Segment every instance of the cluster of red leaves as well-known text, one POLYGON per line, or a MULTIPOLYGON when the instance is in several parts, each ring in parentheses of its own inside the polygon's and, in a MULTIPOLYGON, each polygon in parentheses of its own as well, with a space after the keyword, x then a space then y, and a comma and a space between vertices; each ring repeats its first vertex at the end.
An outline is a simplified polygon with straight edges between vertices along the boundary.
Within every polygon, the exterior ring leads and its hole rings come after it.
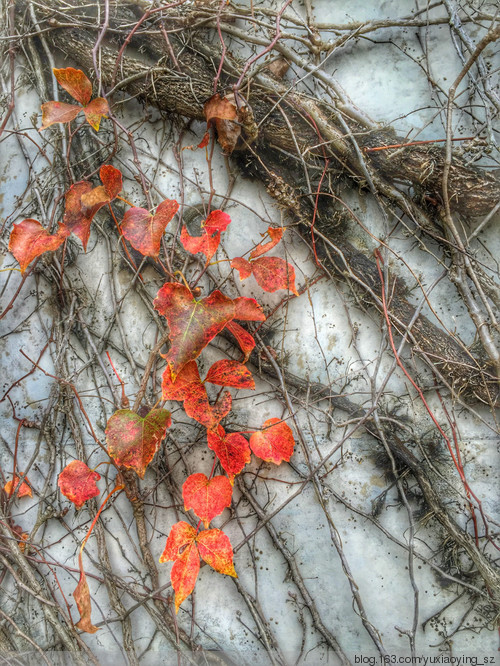
MULTIPOLYGON (((162 380, 162 399, 183 401, 186 414, 207 428, 207 446, 213 451, 226 475, 207 477, 199 472, 186 478, 182 492, 186 512, 192 510, 206 529, 200 531, 182 520, 172 527, 160 562, 174 561, 171 573, 176 611, 193 590, 200 567, 200 557, 219 573, 234 576, 233 551, 228 537, 219 529, 209 529, 210 522, 231 505, 234 479, 250 461, 251 452, 262 459, 277 464, 290 459, 294 446, 293 434, 289 426, 278 418, 269 419, 247 439, 242 432, 226 433, 220 422, 231 411, 232 397, 227 390, 211 405, 205 384, 237 389, 255 389, 255 381, 245 364, 255 346, 255 339, 237 321, 264 322, 265 316, 255 298, 232 299, 217 290, 198 300, 186 285, 170 282, 160 288, 153 306, 168 321, 170 348, 165 357, 167 364, 162 380), (222 359, 211 366, 205 378, 201 380, 196 360, 208 344, 225 328, 233 334, 243 352, 243 362, 222 359)), ((122 173, 110 164, 100 168, 101 185, 95 187, 88 181, 78 181, 66 192, 64 217, 56 233, 50 234, 37 220, 27 219, 14 226, 8 247, 24 272, 31 261, 45 252, 56 250, 71 233, 77 235, 86 250, 93 217, 102 207, 111 203, 122 190, 122 173)), ((119 409, 108 420, 105 431, 108 454, 117 468, 132 469, 142 479, 171 424, 170 412, 160 407, 143 416, 129 409, 119 409)), ((91 81, 79 70, 67 68, 52 71, 60 84, 80 105, 51 102, 42 105, 43 129, 57 122, 70 122, 83 110, 88 122, 98 131, 101 118, 110 111, 104 98, 92 99, 91 81)), ((165 199, 153 213, 133 206, 124 214, 120 229, 123 237, 143 255, 158 259, 163 233, 180 206, 175 200, 165 199)), ((265 292, 288 289, 296 294, 294 268, 278 257, 261 257, 280 242, 284 230, 268 228, 269 241, 258 245, 247 260, 238 256, 231 263, 243 279, 253 274, 265 292)), ((208 131, 199 146, 207 145, 209 125, 215 124, 221 146, 228 153, 233 150, 240 135, 241 113, 233 100, 213 95, 204 108, 208 131)), ((76 460, 67 465, 58 478, 60 491, 80 509, 86 501, 100 494, 97 484, 101 476, 82 461, 76 460)), ((207 266, 219 247, 221 235, 232 221, 226 213, 215 209, 203 223, 200 236, 191 236, 184 226, 179 240, 188 252, 205 254, 207 266)), ((80 579, 74 595, 81 618, 76 626, 90 634, 98 630, 91 622, 90 594, 79 551, 80 579)), ((5 485, 4 492, 11 495, 17 487, 18 496, 31 495, 30 486, 16 477, 5 485)), ((124 486, 118 484, 104 500, 82 544, 83 548, 98 517, 111 494, 124 486)))
POLYGON ((85 74, 80 70, 69 67, 64 69, 53 69, 53 73, 59 84, 65 90, 79 103, 78 105, 52 101, 42 104, 42 130, 56 123, 68 123, 75 119, 80 112, 84 112, 87 122, 98 132, 102 116, 108 117, 109 109, 107 101, 100 96, 91 101, 92 91, 92 84, 85 74))
MULTIPOLYGON (((193 590, 200 566, 200 556, 220 573, 235 575, 232 562, 233 552, 227 536, 220 530, 208 529, 210 522, 230 506, 235 475, 239 474, 250 460, 251 452, 264 460, 279 464, 290 459, 294 446, 293 434, 289 426, 278 419, 268 419, 262 429, 251 434, 249 442, 242 433, 226 433, 220 422, 230 412, 232 401, 231 394, 226 390, 214 405, 210 404, 205 384, 209 383, 219 386, 241 389, 255 389, 255 383, 249 369, 239 361, 219 360, 210 367, 204 380, 200 376, 196 360, 211 340, 225 328, 237 325, 246 337, 236 330, 246 361, 255 344, 253 337, 233 320, 264 321, 265 316, 255 299, 241 297, 233 300, 218 291, 198 300, 186 286, 176 283, 166 283, 159 291, 153 303, 158 312, 166 318, 169 326, 170 349, 164 357, 168 363, 162 378, 162 399, 183 401, 185 413, 206 427, 208 447, 215 453, 226 474, 209 478, 200 473, 190 475, 182 486, 185 510, 193 510, 206 528, 200 533, 185 522, 177 523, 170 532, 165 550, 159 562, 173 560, 171 580, 175 595, 176 613, 181 603, 193 590)), ((276 234, 269 245, 274 246, 279 240, 276 234)))

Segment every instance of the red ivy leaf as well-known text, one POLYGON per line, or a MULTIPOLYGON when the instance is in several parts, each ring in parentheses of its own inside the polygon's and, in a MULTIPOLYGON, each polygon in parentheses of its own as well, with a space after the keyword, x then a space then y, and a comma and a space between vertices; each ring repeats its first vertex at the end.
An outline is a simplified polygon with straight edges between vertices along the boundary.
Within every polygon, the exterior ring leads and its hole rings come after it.
MULTIPOLYGON (((13 494, 21 480, 16 474, 12 480, 6 482, 3 489, 9 498, 13 494)), ((21 498, 25 496, 33 497, 32 490, 30 486, 26 477, 24 481, 22 481, 17 491, 17 497, 21 498)))
POLYGON ((54 251, 61 245, 66 236, 60 228, 54 235, 49 234, 36 219, 26 219, 17 224, 14 224, 10 237, 8 249, 20 264, 21 271, 23 274, 27 267, 34 259, 47 251, 54 251))
POLYGON ((236 361, 226 360, 220 360, 213 364, 209 370, 204 381, 217 385, 238 388, 244 388, 255 389, 255 383, 251 373, 246 366, 236 361))
POLYGON ((172 586, 175 592, 175 611, 177 613, 181 604, 193 591, 200 568, 200 564, 199 551, 194 540, 192 543, 188 544, 183 552, 175 561, 171 571, 171 578, 172 586))
POLYGON ((193 390, 202 385, 197 365, 195 361, 190 361, 184 365, 174 382, 171 373, 171 366, 167 366, 162 378, 162 400, 178 400, 182 401, 186 399, 193 390))
POLYGON ((236 269, 239 273, 240 282, 241 281, 249 277, 252 273, 252 266, 250 262, 242 257, 235 257, 231 262, 231 268, 236 269))
POLYGON ((266 253, 276 246, 280 241, 283 235, 283 228, 277 228, 269 227, 267 231, 268 234, 271 239, 272 240, 264 244, 260 243, 250 254, 250 259, 254 259, 266 253))
POLYGON ((232 490, 232 486, 229 480, 226 476, 217 476, 209 480, 205 475, 201 473, 189 475, 183 485, 182 493, 186 511, 192 509, 197 516, 202 520, 205 528, 208 528, 209 524, 213 518, 221 514, 231 504, 232 490))
POLYGON ((118 465, 134 469, 140 478, 144 478, 146 469, 156 453, 171 423, 170 412, 164 409, 157 409, 150 412, 143 418, 131 410, 125 409, 116 411, 108 420, 105 432, 108 452, 118 465))
POLYGON ((77 586, 73 594, 80 616, 80 620, 75 626, 79 629, 87 633, 92 634, 99 630, 91 623, 91 601, 89 589, 85 573, 83 569, 82 556, 80 551, 79 558, 80 578, 77 586))
POLYGON ((50 101, 41 105, 42 115, 42 125, 40 128, 41 131, 56 123, 67 123, 72 121, 82 111, 82 107, 76 105, 54 101, 50 101))
POLYGON ((239 474, 251 458, 250 448, 247 440, 239 433, 234 433, 226 434, 223 428, 220 425, 217 430, 207 432, 208 447, 216 454, 224 470, 232 483, 234 479, 235 475, 239 474))
POLYGON ((231 395, 227 390, 213 407, 210 405, 204 384, 195 385, 191 385, 189 394, 184 401, 184 409, 186 414, 200 423, 210 430, 216 428, 222 419, 230 412, 232 404, 231 395))
POLYGON ((178 201, 166 199, 157 208, 155 215, 151 215, 146 209, 135 207, 128 210, 125 214, 121 225, 121 229, 124 236, 131 244, 134 248, 146 256, 157 258, 160 251, 160 242, 166 227, 177 211, 179 207, 178 201))
POLYGON ((181 549, 183 549, 196 538, 197 533, 196 529, 184 521, 181 521, 173 525, 169 534, 164 551, 160 557, 159 562, 162 563, 177 559, 181 553, 181 549))
POLYGON ((282 289, 288 289, 298 296, 299 295, 295 286, 295 272, 293 267, 284 260, 278 257, 262 257, 251 262, 254 276, 258 284, 267 292, 273 292, 282 289))
POLYGON ((99 173, 100 177, 109 200, 110 201, 118 195, 122 189, 123 185, 123 179, 121 171, 111 165, 106 164, 101 166, 99 173))
POLYGON ((218 529, 209 529, 201 532, 197 538, 199 553, 203 560, 218 572, 222 574, 229 575, 236 578, 237 576, 233 563, 233 551, 228 536, 218 529))
POLYGON ((104 205, 111 202, 119 193, 122 189, 123 184, 121 172, 111 165, 102 165, 99 173, 103 185, 94 188, 90 191, 82 195, 81 200, 82 205, 87 209, 92 209, 96 207, 94 214, 104 205))
POLYGON ((54 75, 60 86, 66 90, 74 99, 84 106, 88 104, 92 95, 92 84, 86 75, 80 70, 70 67, 62 69, 53 69, 54 75))
POLYGON ((165 357, 171 368, 171 375, 174 382, 177 375, 186 363, 197 358, 206 345, 234 318, 235 308, 233 301, 219 291, 215 291, 207 297, 197 301, 187 287, 177 283, 166 283, 159 291, 153 304, 157 311, 166 317, 170 330, 169 336, 171 343, 171 348, 165 357))
POLYGON ((92 470, 83 462, 79 460, 74 460, 65 467, 63 471, 59 474, 58 485, 63 495, 75 504, 76 509, 80 509, 87 500, 99 495, 99 490, 96 483, 101 478, 100 474, 92 470))
POLYGON ((182 228, 180 239, 185 249, 192 254, 203 253, 206 257, 206 263, 208 263, 215 253, 219 245, 221 232, 226 230, 231 221, 230 216, 220 210, 216 210, 211 212, 207 218, 202 224, 202 236, 190 236, 186 228, 182 228))
POLYGON ((230 331, 236 339, 240 347, 244 354, 244 358, 243 362, 247 361, 256 344, 254 339, 252 335, 246 331, 243 327, 236 322, 234 321, 228 323, 226 327, 228 331, 230 331))
POLYGON ((169 365, 165 370, 162 381, 162 399, 183 400, 186 414, 196 420, 209 429, 217 426, 220 421, 231 409, 231 399, 224 395, 214 408, 210 405, 206 389, 200 378, 198 369, 195 361, 190 361, 185 364, 176 378, 175 382, 172 381, 172 371, 169 365))
POLYGON ((175 607, 177 613, 181 603, 189 596, 193 590, 200 567, 198 550, 195 544, 197 530, 183 520, 173 525, 169 534, 164 551, 160 557, 159 562, 162 563, 172 560, 175 562, 171 572, 171 580, 173 588, 175 592, 175 607))
POLYGON ((101 120, 103 116, 106 117, 109 112, 108 102, 104 98, 100 97, 93 100, 83 109, 87 121, 97 132, 99 129, 101 120))
POLYGON ((278 418, 271 418, 264 423, 261 431, 254 432, 250 438, 250 447, 254 454, 265 461, 272 462, 279 465, 283 460, 287 461, 291 458, 294 448, 294 442, 293 433, 289 426, 278 418))
POLYGON ((254 298, 240 297, 235 299, 234 298, 235 312, 235 319, 247 321, 258 321, 262 322, 266 320, 266 316, 263 312, 261 307, 254 298))

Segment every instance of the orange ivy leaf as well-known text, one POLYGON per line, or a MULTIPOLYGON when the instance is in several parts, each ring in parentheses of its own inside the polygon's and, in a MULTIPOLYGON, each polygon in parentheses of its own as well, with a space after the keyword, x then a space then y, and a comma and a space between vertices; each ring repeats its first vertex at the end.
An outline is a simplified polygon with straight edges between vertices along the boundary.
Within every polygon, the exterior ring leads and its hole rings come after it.
POLYGON ((71 67, 60 69, 54 68, 53 71, 54 75, 60 86, 64 89, 77 101, 83 106, 88 104, 92 95, 92 84, 86 75, 80 70, 75 69, 71 67))
POLYGON ((89 589, 85 573, 83 569, 82 554, 80 551, 79 558, 80 579, 77 586, 73 594, 80 616, 80 620, 75 626, 79 629, 87 633, 92 634, 98 631, 98 628, 93 625, 91 621, 91 601, 89 589))
POLYGON ((160 557, 159 562, 162 563, 172 560, 175 562, 171 572, 171 580, 173 588, 175 592, 175 608, 177 613, 181 603, 189 596, 194 588, 200 566, 199 559, 199 555, 195 543, 197 532, 194 527, 183 521, 181 521, 173 525, 169 534, 164 551, 160 557))
POLYGON ((179 557, 175 561, 171 571, 171 580, 173 588, 175 592, 175 611, 177 613, 181 604, 192 592, 194 588, 200 568, 200 562, 199 553, 195 540, 187 545, 185 549, 179 557))
POLYGON ((226 434, 221 425, 215 430, 207 432, 207 438, 208 446, 217 456, 224 470, 232 483, 236 475, 240 473, 251 458, 250 448, 248 442, 245 437, 239 433, 234 433, 226 434))
POLYGON ((246 366, 238 362, 224 359, 216 362, 211 366, 204 381, 217 385, 238 388, 244 388, 255 389, 255 383, 251 373, 246 366))
POLYGON ((8 248, 20 265, 21 273, 24 273, 27 267, 34 259, 47 251, 54 251, 62 244, 66 235, 60 228, 56 233, 51 235, 36 219, 26 219, 21 222, 13 225, 8 248))
POLYGON ((175 381, 172 380, 171 367, 167 365, 167 367, 162 377, 162 400, 177 400, 184 401, 194 389, 195 391, 197 386, 202 386, 200 377, 197 365, 195 361, 190 361, 184 365, 180 372, 176 377, 175 381))
POLYGON ((197 542, 199 553, 203 560, 219 573, 236 577, 237 576, 233 563, 233 550, 229 539, 225 533, 218 529, 209 529, 201 532, 197 538, 197 542))
POLYGON ((160 564, 169 561, 175 561, 183 551, 187 545, 196 539, 197 532, 196 529, 184 521, 180 521, 173 525, 168 536, 165 548, 159 560, 160 564))
POLYGON ((73 233, 79 237, 85 249, 90 235, 90 227, 94 216, 105 204, 110 202, 122 190, 122 175, 120 171, 110 165, 103 165, 100 170, 100 175, 103 185, 95 188, 87 181, 80 181, 71 186, 65 195, 65 211, 61 231, 67 234, 73 233))
POLYGON ((79 181, 71 186, 65 195, 65 211, 63 219, 63 226, 67 233, 74 233, 81 240, 85 250, 87 245, 90 234, 90 226, 93 218, 98 209, 87 209, 83 207, 81 201, 82 195, 86 194, 92 190, 92 184, 87 181, 79 181))
POLYGON ((40 127, 40 131, 45 129, 54 124, 59 123, 68 123, 75 119, 77 115, 81 112, 82 107, 72 104, 54 101, 50 101, 41 105, 42 115, 42 126, 40 127))
POLYGON ((103 165, 100 169, 99 174, 103 185, 95 187, 87 193, 82 194, 81 201, 82 205, 87 209, 91 209, 97 207, 94 213, 104 205, 111 202, 119 193, 122 189, 123 185, 123 181, 121 172, 111 165, 103 165))
POLYGON ((250 268, 259 286, 267 292, 274 292, 280 289, 288 289, 298 296, 299 295, 295 286, 295 272, 293 267, 284 260, 278 257, 261 257, 248 262, 243 258, 239 257, 232 260, 231 266, 240 272, 240 280, 246 279, 250 274, 250 268))
POLYGON ((221 514, 231 504, 232 490, 232 486, 229 480, 226 476, 217 476, 209 480, 205 475, 201 473, 189 475, 183 485, 182 493, 186 511, 192 509, 197 516, 202 520, 205 528, 208 528, 209 524, 213 518, 221 514))
POLYGON ((197 358, 206 345, 234 318, 235 308, 233 301, 217 290, 207 297, 197 301, 187 287, 177 283, 166 283, 159 291, 153 303, 156 310, 161 314, 166 317, 170 331, 169 335, 171 347, 165 357, 171 368, 171 377, 175 381, 177 375, 186 363, 197 358))
POLYGON ((185 226, 182 229, 180 239, 185 249, 192 254, 203 253, 206 257, 207 265, 215 253, 220 243, 221 232, 226 230, 231 221, 230 216, 220 210, 216 210, 211 212, 207 218, 202 224, 202 236, 190 236, 185 226))
POLYGON ((279 465, 283 460, 288 461, 292 456, 295 444, 292 430, 286 423, 277 418, 271 418, 263 424, 262 430, 252 433, 250 440, 250 447, 253 453, 258 457, 266 461, 279 465))
MULTIPOLYGON (((12 480, 6 482, 3 489, 7 496, 11 497, 18 485, 21 480, 16 474, 12 480)), ((32 490, 30 486, 26 477, 22 482, 17 491, 17 497, 21 498, 26 496, 33 497, 32 490)))
POLYGON ((186 522, 180 521, 172 526, 164 551, 160 557, 160 563, 173 560, 174 564, 171 571, 171 580, 175 595, 175 608, 177 613, 181 604, 193 591, 199 571, 200 565, 199 557, 201 553, 204 560, 218 572, 236 577, 236 573, 233 564, 233 551, 229 539, 220 529, 207 530, 198 535, 196 530, 186 522))
POLYGON ((244 354, 243 362, 247 361, 256 344, 253 336, 240 325, 237 322, 233 321, 228 323, 226 327, 232 334, 236 339, 240 347, 244 354))
POLYGON ((107 117, 109 110, 108 102, 104 98, 100 97, 94 99, 86 106, 83 109, 87 121, 97 132, 99 129, 102 117, 107 117))
POLYGON ((276 246, 280 241, 283 235, 283 228, 278 228, 268 227, 267 233, 272 240, 264 244, 260 243, 250 254, 250 259, 254 259, 266 253, 276 246))
POLYGON ((205 386, 201 381, 198 369, 195 361, 190 361, 184 365, 174 381, 172 379, 172 370, 170 366, 165 369, 162 379, 162 398, 166 400, 183 400, 186 414, 209 429, 216 427, 222 418, 230 411, 232 402, 230 394, 226 391, 213 408, 210 404, 205 386))
POLYGON ((99 490, 96 483, 101 478, 100 474, 92 470, 83 462, 79 460, 74 460, 65 467, 58 477, 58 485, 62 494, 75 504, 76 509, 80 509, 87 500, 99 495, 99 490))
POLYGON ((136 207, 131 208, 125 213, 121 226, 121 230, 124 236, 131 244, 135 249, 145 256, 158 257, 160 250, 161 239, 167 226, 174 216, 180 206, 177 201, 167 199, 159 204, 154 215, 145 209, 136 207))
POLYGON ((146 469, 156 453, 171 423, 170 411, 163 409, 157 409, 150 412, 143 418, 131 410, 123 409, 115 412, 110 418, 107 423, 105 432, 108 452, 118 465, 133 469, 140 478, 144 478, 146 469))

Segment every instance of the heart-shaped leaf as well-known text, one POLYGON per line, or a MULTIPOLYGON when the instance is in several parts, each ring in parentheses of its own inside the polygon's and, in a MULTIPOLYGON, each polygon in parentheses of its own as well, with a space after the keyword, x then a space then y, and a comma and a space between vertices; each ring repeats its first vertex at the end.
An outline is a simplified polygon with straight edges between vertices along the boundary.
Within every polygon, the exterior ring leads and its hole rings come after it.
POLYGON ((87 500, 100 494, 96 483, 101 477, 98 473, 92 470, 83 462, 79 460, 74 460, 65 467, 63 471, 59 474, 58 485, 63 495, 75 504, 76 509, 80 509, 87 500))
POLYGON ((150 412, 143 418, 131 410, 126 409, 115 412, 109 419, 106 428, 107 451, 119 466, 134 469, 140 478, 144 478, 145 471, 158 449, 171 423, 170 412, 164 409, 157 409, 150 412))
POLYGON ((60 229, 56 233, 51 235, 36 219, 26 219, 17 224, 14 224, 10 237, 8 249, 20 264, 21 271, 23 274, 27 267, 34 259, 47 251, 54 251, 62 244, 67 234, 60 229))
POLYGON ((157 208, 155 215, 151 215, 146 209, 134 207, 130 209, 125 213, 121 226, 122 233, 135 249, 145 256, 158 257, 160 250, 160 242, 166 227, 177 211, 179 207, 178 201, 165 199, 157 208))
POLYGON ((222 513, 226 507, 230 507, 232 494, 232 486, 229 480, 226 476, 217 476, 209 480, 203 473, 197 473, 189 476, 184 483, 182 493, 186 511, 192 509, 197 516, 202 519, 205 527, 207 528, 212 519, 222 513))
POLYGON ((292 431, 286 423, 277 418, 271 418, 264 423, 261 431, 254 432, 250 438, 250 447, 255 455, 262 459, 279 465, 283 460, 288 461, 292 456, 295 444, 292 431))

